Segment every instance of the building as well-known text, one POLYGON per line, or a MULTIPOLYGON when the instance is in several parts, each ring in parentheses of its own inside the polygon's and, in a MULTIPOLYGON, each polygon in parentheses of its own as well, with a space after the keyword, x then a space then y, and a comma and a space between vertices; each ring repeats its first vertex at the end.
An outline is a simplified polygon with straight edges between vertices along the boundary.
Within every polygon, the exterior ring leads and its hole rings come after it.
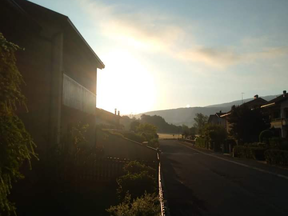
MULTIPOLYGON (((257 95, 255 95, 253 100, 246 102, 239 106, 245 106, 252 110, 255 109, 260 109, 262 105, 266 104, 267 102, 267 101, 257 95)), ((229 111, 229 112, 221 114, 220 117, 220 118, 224 119, 225 123, 224 123, 227 133, 229 133, 231 128, 231 125, 228 120, 229 116, 231 113, 231 111, 229 111)))
POLYGON ((267 112, 270 118, 271 124, 271 128, 274 128, 278 136, 284 138, 288 138, 288 95, 286 91, 283 91, 283 94, 279 96, 274 99, 269 101, 265 104, 260 107, 267 112))
POLYGON ((2 0, 0 4, 0 21, 1 31, 8 41, 15 43, 25 50, 21 50, 17 51, 17 65, 24 79, 26 84, 22 87, 23 93, 27 98, 28 113, 23 109, 18 109, 19 115, 38 146, 37 151, 44 150, 53 143, 59 143, 62 135, 72 125, 81 122, 90 125, 90 135, 89 140, 93 142, 93 132, 95 124, 96 90, 97 70, 106 67, 81 35, 67 16, 58 13, 25 0, 2 0))
POLYGON ((220 112, 213 115, 210 115, 208 121, 209 124, 214 124, 224 126, 222 127, 226 128, 226 121, 223 117, 222 119, 221 116, 227 113, 223 113, 221 110, 220 112))

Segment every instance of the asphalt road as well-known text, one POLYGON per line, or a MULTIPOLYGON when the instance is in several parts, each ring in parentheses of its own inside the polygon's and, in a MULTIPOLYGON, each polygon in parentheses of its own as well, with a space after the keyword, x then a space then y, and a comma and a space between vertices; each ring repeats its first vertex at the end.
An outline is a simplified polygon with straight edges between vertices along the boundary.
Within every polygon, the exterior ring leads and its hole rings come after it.
POLYGON ((164 179, 165 193, 170 211, 171 216, 180 216, 184 215, 195 216, 200 215, 235 216, 237 215, 242 216, 247 215, 256 216, 270 215, 268 216, 288 215, 288 170, 284 170, 254 161, 237 159, 207 151, 201 151, 192 147, 188 147, 184 144, 176 140, 160 140, 160 147, 162 151, 161 157, 162 169, 164 179))

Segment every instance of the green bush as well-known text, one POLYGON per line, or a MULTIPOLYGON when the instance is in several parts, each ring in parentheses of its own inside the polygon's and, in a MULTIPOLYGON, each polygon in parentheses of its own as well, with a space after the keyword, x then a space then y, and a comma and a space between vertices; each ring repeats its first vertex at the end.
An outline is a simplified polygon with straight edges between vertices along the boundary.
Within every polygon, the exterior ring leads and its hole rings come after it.
POLYGON ((272 149, 287 150, 288 150, 288 140, 280 137, 274 137, 270 139, 269 140, 269 148, 272 149))
POLYGON ((156 177, 156 170, 149 166, 147 166, 137 161, 132 161, 128 163, 123 167, 123 168, 125 172, 125 173, 130 174, 140 174, 142 172, 149 172, 147 173, 153 177, 156 177))
POLYGON ((142 196, 145 192, 149 193, 153 193, 157 191, 156 170, 150 167, 135 161, 133 161, 126 164, 123 168, 126 173, 126 174, 117 179, 118 188, 117 191, 120 197, 124 197, 128 191, 131 195, 133 199, 142 196))
POLYGON ((148 145, 151 147, 155 148, 159 148, 159 142, 158 138, 155 138, 151 139, 149 142, 148 140, 148 145))
POLYGON ((257 147, 239 146, 235 146, 233 150, 234 152, 234 157, 246 158, 250 159, 263 160, 265 159, 264 154, 264 153, 266 149, 262 147, 257 147))
POLYGON ((206 140, 205 139, 201 137, 197 137, 196 142, 196 144, 195 145, 202 148, 206 148, 206 140))
POLYGON ((273 149, 265 151, 265 160, 268 162, 266 163, 272 164, 286 166, 288 166, 288 151, 273 149))
POLYGON ((145 193, 144 195, 140 197, 135 199, 132 202, 131 196, 128 192, 125 197, 123 202, 118 205, 114 206, 112 206, 108 209, 106 211, 112 216, 159 216, 160 214, 160 206, 158 196, 155 194, 149 194, 145 193))
POLYGON ((259 136, 259 142, 262 142, 269 143, 269 139, 273 137, 273 132, 269 129, 262 131, 259 136))
POLYGON ((139 173, 129 173, 117 179, 118 189, 117 191, 120 196, 121 197, 122 197, 128 192, 131 194, 132 198, 136 198, 142 196, 145 192, 149 193, 153 193, 157 191, 157 187, 156 180, 157 179, 152 176, 146 171, 139 173))

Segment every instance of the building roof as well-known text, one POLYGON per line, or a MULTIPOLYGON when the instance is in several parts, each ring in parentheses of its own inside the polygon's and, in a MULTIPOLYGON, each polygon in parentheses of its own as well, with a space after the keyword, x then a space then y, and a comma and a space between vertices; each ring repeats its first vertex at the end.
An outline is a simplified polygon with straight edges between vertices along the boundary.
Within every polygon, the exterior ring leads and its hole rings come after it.
POLYGON ((105 65, 86 41, 68 17, 64 15, 31 2, 24 0, 9 0, 7 1, 12 3, 10 4, 12 5, 26 17, 27 17, 31 20, 36 23, 43 28, 43 26, 37 21, 39 17, 37 17, 37 13, 36 13, 38 10, 42 17, 45 16, 45 18, 50 20, 53 24, 53 25, 58 26, 63 29, 68 27, 71 31, 71 32, 75 33, 80 40, 82 44, 80 45, 84 45, 87 49, 89 53, 93 56, 94 60, 97 64, 97 68, 101 69, 105 68, 105 65))
POLYGON ((251 109, 256 108, 260 108, 262 105, 267 103, 267 101, 262 98, 259 97, 259 98, 254 99, 245 103, 244 103, 241 105, 239 106, 244 106, 244 105, 251 109))
POLYGON ((274 105, 279 104, 287 100, 288 98, 288 93, 283 93, 283 94, 269 101, 260 107, 262 108, 269 107, 274 105))
MULTIPOLYGON (((267 101, 262 98, 259 97, 258 99, 258 97, 254 99, 245 103, 244 103, 241 105, 239 106, 245 106, 249 108, 250 109, 260 108, 262 105, 267 103, 267 101)), ((231 111, 224 113, 216 113, 216 115, 220 115, 218 116, 222 118, 228 116, 231 114, 231 111)))

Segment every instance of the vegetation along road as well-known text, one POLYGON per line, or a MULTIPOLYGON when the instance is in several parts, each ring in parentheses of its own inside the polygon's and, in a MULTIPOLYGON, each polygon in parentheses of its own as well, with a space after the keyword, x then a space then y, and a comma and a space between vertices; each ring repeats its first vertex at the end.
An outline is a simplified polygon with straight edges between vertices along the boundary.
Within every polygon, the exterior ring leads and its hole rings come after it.
POLYGON ((187 145, 176 140, 160 140, 160 146, 162 153, 161 160, 166 194, 170 210, 171 216, 194 215, 230 215, 242 215, 262 215, 288 215, 287 195, 288 191, 287 187, 288 181, 288 170, 270 166, 253 161, 237 159, 212 152, 198 149, 187 145))

